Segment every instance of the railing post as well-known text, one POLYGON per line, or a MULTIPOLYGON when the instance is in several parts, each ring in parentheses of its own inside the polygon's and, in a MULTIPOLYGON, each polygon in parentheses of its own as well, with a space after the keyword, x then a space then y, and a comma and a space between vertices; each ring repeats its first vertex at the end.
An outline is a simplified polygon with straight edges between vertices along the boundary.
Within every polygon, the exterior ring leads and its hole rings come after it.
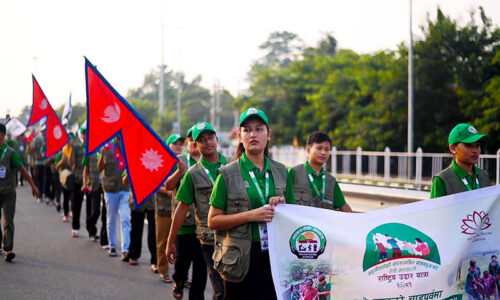
POLYGON ((384 154, 384 181, 387 183, 389 183, 390 179, 390 154, 391 152, 389 147, 385 147, 384 154))
POLYGON ((500 148, 499 148, 496 155, 496 183, 497 185, 500 184, 500 148))
POLYGON ((421 189, 422 175, 422 167, 423 161, 422 156, 423 152, 420 146, 417 150, 416 153, 416 166, 415 183, 418 187, 419 191, 421 189))
POLYGON ((356 150, 356 177, 357 179, 361 179, 362 163, 362 148, 358 146, 356 150))
POLYGON ((337 174, 337 149, 335 146, 332 148, 331 155, 331 169, 330 171, 333 176, 336 176, 337 174))

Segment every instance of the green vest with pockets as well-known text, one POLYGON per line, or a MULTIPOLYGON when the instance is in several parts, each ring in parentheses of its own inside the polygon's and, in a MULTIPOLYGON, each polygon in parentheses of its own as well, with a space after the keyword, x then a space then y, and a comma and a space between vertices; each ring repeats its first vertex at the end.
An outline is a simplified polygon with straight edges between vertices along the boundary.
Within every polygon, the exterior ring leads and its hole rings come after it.
POLYGON ((104 192, 115 193, 126 190, 123 184, 122 179, 122 175, 121 177, 122 172, 118 170, 118 161, 114 159, 114 147, 111 149, 107 149, 107 154, 103 157, 104 163, 104 170, 102 171, 103 181, 102 187, 104 192))
MULTIPOLYGON (((213 259, 215 268, 225 280, 232 282, 241 282, 245 277, 249 270, 250 258, 250 253, 252 241, 252 228, 251 223, 247 223, 232 228, 228 230, 215 230, 215 239, 213 259)), ((219 169, 220 174, 222 175, 225 181, 227 192, 227 205, 225 214, 234 214, 244 212, 251 209, 251 203, 247 193, 239 165, 239 160, 237 160, 219 169)), ((282 164, 269 159, 270 167, 275 186, 276 196, 284 196, 286 188, 286 178, 287 174, 286 167, 282 164)))
POLYGON ((305 164, 301 164, 294 167, 293 168, 295 172, 294 189, 296 204, 300 205, 309 206, 327 209, 334 209, 334 187, 336 182, 336 178, 327 172, 325 170, 325 181, 326 185, 325 194, 325 198, 322 202, 321 195, 312 196, 312 192, 305 164))
POLYGON ((165 217, 171 217, 172 211, 172 199, 169 195, 160 193, 161 192, 156 192, 154 195, 155 211, 158 216, 165 217))
POLYGON ((88 157, 88 164, 89 176, 90 184, 92 188, 93 191, 97 191, 99 189, 100 185, 100 172, 99 172, 97 164, 98 164, 97 154, 94 154, 88 157))
MULTIPOLYGON (((461 179, 457 177, 450 164, 450 166, 443 170, 434 176, 441 178, 444 182, 447 195, 463 192, 466 192, 467 190, 461 179)), ((488 174, 485 170, 479 168, 478 179, 480 188, 486 187, 491 185, 488 174)))
POLYGON ((198 238, 202 244, 214 245, 214 231, 208 228, 208 214, 210 207, 209 202, 213 187, 212 182, 206 173, 202 165, 199 161, 187 171, 191 176, 195 190, 194 194, 195 200, 194 205, 195 219, 197 227, 196 231, 198 238))
MULTIPOLYGON (((11 167, 11 156, 14 150, 11 147, 7 146, 7 147, 1 161, 0 162, 0 166, 1 166, 5 167, 6 171, 5 178, 1 178, 0 181, 0 194, 8 194, 14 192, 15 192, 16 186, 15 177, 16 169, 11 167)), ((0 155, 1 157, 1 152, 0 155)))

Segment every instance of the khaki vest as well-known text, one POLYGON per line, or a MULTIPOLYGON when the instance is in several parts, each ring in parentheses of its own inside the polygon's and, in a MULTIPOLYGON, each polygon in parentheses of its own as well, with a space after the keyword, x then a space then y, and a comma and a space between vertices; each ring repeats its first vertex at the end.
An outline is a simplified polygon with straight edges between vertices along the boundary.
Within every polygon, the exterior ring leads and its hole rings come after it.
MULTIPOLYGON (((450 165, 449 167, 443 170, 434 176, 441 178, 444 182, 447 195, 463 192, 466 192, 467 190, 460 178, 458 178, 450 165)), ((488 174, 485 170, 479 168, 478 179, 480 188, 486 187, 491 185, 488 174)))
MULTIPOLYGON (((183 226, 190 226, 195 225, 195 220, 193 207, 191 204, 187 213, 184 221, 183 226)), ((175 197, 171 200, 172 207, 171 209, 172 217, 173 218, 175 211, 176 208, 179 202, 175 197)), ((178 157, 187 165, 187 161, 185 157, 183 156, 178 157)), ((174 194, 178 193, 177 192, 177 188, 175 191, 174 189, 174 194)))
MULTIPOLYGON (((11 167, 11 156, 14 150, 10 147, 8 145, 1 161, 0 162, 0 166, 5 167, 6 171, 5 179, 0 179, 0 194, 7 194, 15 192, 16 188, 16 184, 15 179, 16 169, 11 167)), ((3 151, 1 151, 0 156, 2 155, 3 151)))
POLYGON ((140 212, 151 211, 155 210, 155 205, 153 199, 152 201, 152 197, 148 197, 150 198, 144 200, 145 202, 139 209, 135 209, 134 201, 133 200, 133 195, 131 191, 129 194, 129 206, 132 211, 140 212))
POLYGON ((104 157, 104 170, 102 171, 103 179, 103 188, 104 192, 115 193, 121 191, 126 190, 123 184, 122 179, 121 173, 118 169, 118 161, 114 159, 114 147, 111 149, 107 149, 107 153, 104 157))
POLYGON ((300 205, 309 206, 327 209, 334 209, 334 187, 337 179, 330 174, 325 171, 326 178, 325 182, 326 186, 325 193, 325 199, 321 202, 321 195, 318 195, 315 197, 312 196, 312 192, 305 164, 301 164, 294 167, 293 168, 295 172, 294 189, 296 204, 300 205))
MULTIPOLYGON (((252 241, 252 228, 251 223, 246 223, 227 230, 215 230, 215 239, 213 259, 215 268, 225 280, 232 282, 241 282, 245 277, 249 270, 251 245, 252 241)), ((219 169, 219 171, 226 183, 227 195, 227 203, 226 214, 234 214, 247 211, 251 209, 250 202, 243 179, 239 165, 239 160, 237 160, 219 169)), ((269 159, 270 167, 275 186, 276 196, 284 196, 286 188, 286 178, 287 174, 286 167, 282 164, 269 159)))
POLYGON ((97 191, 99 189, 100 185, 100 172, 99 172, 97 164, 98 164, 97 154, 94 154, 88 157, 88 164, 89 174, 90 184, 91 186, 93 191, 97 191))
POLYGON ((213 189, 213 185, 210 179, 207 175, 200 161, 187 171, 191 176, 194 187, 194 194, 195 200, 194 205, 195 219, 197 227, 196 231, 198 238, 202 244, 214 245, 214 231, 208 228, 208 215, 210 207, 209 202, 211 193, 213 189))
POLYGON ((84 150, 81 144, 75 144, 74 148, 75 164, 74 170, 75 178, 75 183, 79 185, 83 185, 83 166, 82 162, 84 155, 84 150))

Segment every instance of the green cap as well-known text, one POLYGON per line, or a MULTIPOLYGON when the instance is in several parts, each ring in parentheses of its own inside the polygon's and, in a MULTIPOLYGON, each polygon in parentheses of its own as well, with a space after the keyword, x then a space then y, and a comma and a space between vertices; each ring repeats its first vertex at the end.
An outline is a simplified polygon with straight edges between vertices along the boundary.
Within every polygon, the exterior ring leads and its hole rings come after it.
POLYGON ((188 129, 186 136, 189 137, 191 135, 192 135, 193 130, 196 126, 198 123, 196 123, 188 129))
POLYGON ((256 116, 260 118, 268 127, 269 125, 269 121, 264 111, 256 109, 257 108, 251 107, 250 107, 240 115, 239 122, 239 126, 241 126, 244 121, 250 117, 256 116))
POLYGON ((208 123, 204 122, 200 122, 194 125, 193 128, 192 133, 193 141, 196 141, 200 134, 204 131, 210 131, 214 133, 216 133, 215 129, 208 123))
POLYGON ((182 140, 182 141, 186 140, 180 135, 181 134, 175 133, 171 135, 170 135, 166 141, 166 144, 169 145, 174 143, 178 141, 178 140, 182 140))
POLYGON ((478 141, 484 138, 484 139, 487 144, 490 140, 490 136, 487 134, 479 134, 474 126, 466 123, 460 123, 453 128, 450 133, 449 138, 449 146, 458 143, 473 143, 478 141))

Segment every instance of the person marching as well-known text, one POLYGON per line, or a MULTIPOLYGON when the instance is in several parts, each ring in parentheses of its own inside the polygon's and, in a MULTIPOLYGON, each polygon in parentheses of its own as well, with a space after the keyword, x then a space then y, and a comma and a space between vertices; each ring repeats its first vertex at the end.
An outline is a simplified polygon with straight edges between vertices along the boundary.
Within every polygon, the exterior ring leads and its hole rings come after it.
MULTIPOLYGON (((172 220, 171 216, 172 212, 172 191, 168 191, 163 185, 154 196, 155 206, 156 241, 157 249, 157 254, 158 270, 162 281, 166 283, 172 283, 169 273, 169 265, 166 254, 167 244, 172 220)), ((171 134, 166 141, 169 148, 177 155, 181 155, 183 150, 183 144, 185 139, 179 134, 171 134)))
POLYGON ((451 130, 448 140, 450 152, 454 155, 451 165, 434 176, 432 182, 430 198, 434 198, 448 195, 477 189, 491 185, 487 171, 480 169, 476 166, 481 152, 481 144, 487 144, 491 137, 487 134, 479 134, 474 126, 464 123, 460 123, 451 130))
MULTIPOLYGON (((200 245, 196 235, 196 228, 193 207, 189 205, 189 210, 184 221, 178 231, 176 239, 174 240, 177 257, 173 258, 168 256, 169 247, 166 248, 166 255, 169 262, 174 263, 174 272, 172 277, 174 282, 173 293, 173 297, 177 299, 182 299, 183 295, 183 288, 187 286, 188 274, 191 262, 193 263, 192 280, 189 293, 189 299, 204 299, 204 291, 206 284, 207 273, 200 245)), ((187 152, 181 156, 174 173, 165 181, 165 188, 174 193, 171 195, 176 195, 177 190, 180 181, 184 176, 188 168, 196 164, 200 157, 200 154, 193 140, 193 130, 198 123, 190 128, 187 133, 187 152)), ((172 198, 172 219, 180 202, 176 198, 172 198)))
POLYGON ((122 253, 121 257, 122 261, 126 261, 130 242, 130 222, 131 212, 129 206, 129 190, 123 185, 121 173, 118 169, 118 161, 114 159, 115 153, 114 145, 115 141, 103 147, 98 162, 98 170, 102 173, 103 181, 102 185, 106 204, 107 216, 107 230, 109 242, 109 248, 108 255, 115 258, 117 254, 116 248, 117 244, 116 222, 119 213, 121 225, 121 249, 122 253))
MULTIPOLYGON (((74 154, 74 136, 70 135, 70 138, 67 145, 57 154, 55 160, 56 168, 59 174, 59 180, 61 184, 62 188, 63 200, 63 222, 69 222, 69 217, 70 203, 72 200, 74 190, 75 180, 75 176, 73 172, 71 167, 74 162, 75 157, 74 154)), ((71 236, 76 237, 74 229, 71 236)))
MULTIPOLYGON (((100 238, 101 246, 107 246, 108 244, 106 225, 106 214, 105 205, 102 206, 103 211, 102 216, 102 222, 100 236, 97 233, 97 223, 100 215, 101 207, 101 201, 103 194, 101 183, 101 180, 97 164, 100 156, 99 152, 88 156, 84 156, 82 160, 83 170, 83 186, 82 190, 87 193, 86 210, 86 228, 88 232, 90 241, 95 242, 100 238)), ((80 129, 81 136, 84 143, 86 142, 86 127, 82 126, 80 129)))
POLYGON ((15 257, 15 253, 13 252, 14 228, 15 230, 14 219, 16 199, 16 173, 18 168, 21 174, 31 187, 33 196, 40 199, 40 193, 32 178, 23 166, 23 162, 17 152, 6 144, 6 128, 4 124, 0 124, 0 218, 2 213, 4 218, 3 227, 3 238, 0 230, 1 247, 6 254, 4 259, 8 262, 11 262, 15 257))
POLYGON ((208 219, 209 228, 215 230, 214 258, 214 267, 224 278, 225 299, 275 299, 276 295, 271 273, 269 257, 267 250, 267 233, 266 222, 271 222, 274 216, 274 207, 279 203, 295 203, 292 186, 287 185, 287 171, 284 165, 268 158, 268 144, 271 138, 271 132, 268 119, 264 112, 251 107, 241 114, 239 121, 239 144, 235 156, 236 160, 220 169, 210 199, 210 209, 208 219))
POLYGON ((74 157, 70 162, 75 178, 72 196, 71 200, 72 222, 72 237, 79 237, 81 209, 84 197, 84 194, 82 190, 83 184, 83 167, 84 149, 79 141, 75 137, 72 151, 74 156, 74 157))
MULTIPOLYGON (((214 250, 214 232, 208 228, 207 220, 209 209, 209 199, 217 173, 218 169, 226 164, 226 159, 222 154, 217 152, 218 139, 215 130, 209 123, 201 122, 196 125, 192 132, 192 137, 198 150, 202 155, 200 161, 189 169, 183 178, 176 196, 177 200, 180 201, 175 212, 169 237, 167 247, 169 261, 175 262, 176 250, 174 244, 179 228, 183 223, 190 206, 194 204, 194 209, 197 228, 196 227, 197 237, 199 242, 196 246, 201 248, 213 289, 213 294, 212 299, 223 299, 224 293, 223 281, 219 274, 213 267, 214 263, 212 257, 214 250)), ((193 270, 197 272, 200 270, 193 270)))
MULTIPOLYGON (((148 228, 147 244, 151 256, 150 261, 152 272, 156 273, 158 272, 156 251, 155 222, 155 205, 152 198, 144 199, 145 203, 139 208, 135 208, 133 198, 132 192, 130 192, 129 205, 131 212, 131 217, 130 244, 129 251, 126 258, 121 261, 127 262, 131 265, 137 265, 142 251, 142 241, 144 225, 144 219, 147 218, 148 228)), ((125 170, 122 174, 122 181, 125 186, 129 186, 128 176, 125 170)))
POLYGON ((326 171, 323 167, 329 158, 332 144, 330 137, 325 132, 317 131, 310 134, 306 143, 306 152, 309 156, 309 160, 288 170, 288 184, 293 185, 296 204, 316 207, 328 209, 339 209, 344 212, 352 212, 351 207, 346 202, 343 194, 335 177, 326 171))

